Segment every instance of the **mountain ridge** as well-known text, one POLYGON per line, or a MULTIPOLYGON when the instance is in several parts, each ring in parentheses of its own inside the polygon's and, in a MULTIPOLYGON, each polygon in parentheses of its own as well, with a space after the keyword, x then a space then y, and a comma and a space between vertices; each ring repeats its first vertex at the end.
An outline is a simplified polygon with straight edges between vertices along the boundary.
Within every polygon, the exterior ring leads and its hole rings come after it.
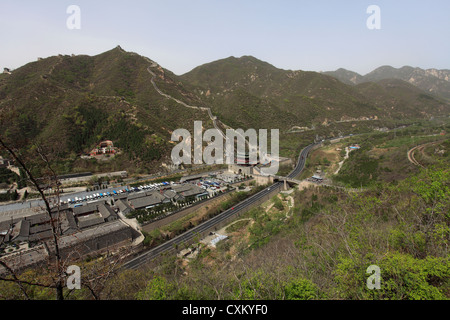
MULTIPOLYGON (((389 107, 373 103, 373 90, 362 90, 354 85, 348 85, 329 75, 308 71, 296 71, 279 69, 268 63, 252 57, 244 56, 240 58, 231 57, 204 64, 181 76, 181 81, 203 98, 206 104, 210 104, 214 112, 236 126, 255 127, 259 122, 257 106, 263 109, 273 123, 277 123, 282 127, 304 126, 314 122, 320 123, 328 119, 343 120, 343 118, 381 118, 387 113, 394 117, 394 111, 402 105, 414 104, 414 108, 409 108, 409 116, 421 116, 422 112, 429 113, 434 109, 438 109, 441 103, 446 104, 438 98, 431 98, 430 102, 434 100, 434 106, 423 110, 419 110, 421 101, 414 101, 427 92, 418 92, 414 87, 402 86, 396 90, 412 91, 412 98, 401 92, 402 99, 393 102, 387 97, 393 93, 388 93, 393 87, 382 88, 389 83, 381 83, 377 88, 387 95, 382 99, 388 102, 389 107), (236 119, 235 114, 239 114, 241 108, 247 111, 245 119, 236 119)), ((397 116, 405 117, 401 111, 397 116)), ((357 73, 351 73, 354 77, 357 73)))
POLYGON ((387 79, 399 79, 408 82, 425 91, 436 96, 449 100, 450 98, 450 69, 438 69, 434 68, 424 69, 417 67, 407 66, 407 65, 397 68, 387 65, 383 65, 364 75, 358 74, 358 73, 341 68, 335 71, 327 71, 322 73, 332 76, 345 83, 355 85, 367 82, 375 82, 387 79))
POLYGON ((33 151, 33 145, 37 142, 48 150, 54 157, 60 173, 70 172, 74 168, 97 171, 101 168, 112 170, 127 168, 146 171, 170 163, 171 133, 178 128, 192 128, 194 120, 202 120, 205 129, 214 127, 213 119, 216 115, 224 127, 261 129, 280 128, 281 138, 294 127, 312 127, 352 119, 382 119, 425 118, 448 113, 450 105, 405 82, 378 82, 371 85, 352 86, 344 83, 331 76, 309 71, 296 71, 279 69, 252 56, 230 57, 196 67, 191 72, 178 76, 149 59, 133 52, 127 52, 119 46, 94 56, 82 55, 57 55, 29 63, 0 78, 0 134, 26 154, 33 151), (116 146, 125 152, 115 161, 102 165, 82 160, 78 157, 88 152, 102 139, 114 140, 116 146), (214 117, 204 111, 210 108, 214 117), (200 107, 190 109, 186 105, 200 107), (157 90, 152 84, 153 77, 157 90))

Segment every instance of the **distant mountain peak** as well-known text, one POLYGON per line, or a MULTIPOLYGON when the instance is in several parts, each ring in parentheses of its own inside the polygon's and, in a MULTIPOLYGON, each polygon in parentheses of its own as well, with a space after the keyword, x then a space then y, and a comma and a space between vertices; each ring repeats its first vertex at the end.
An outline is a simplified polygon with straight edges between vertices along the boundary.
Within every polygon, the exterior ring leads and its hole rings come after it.
POLYGON ((112 54, 127 53, 127 51, 126 51, 119 45, 111 49, 100 54, 101 55, 108 54, 112 54))
POLYGON ((244 55, 239 58, 238 59, 242 61, 246 61, 259 62, 264 62, 261 60, 256 58, 256 57, 249 55, 244 55))
POLYGON ((332 76, 345 83, 355 85, 367 82, 376 82, 389 79, 396 79, 405 81, 429 93, 448 99, 450 99, 450 70, 428 69, 425 70, 420 68, 406 65, 399 68, 396 68, 389 65, 384 65, 377 68, 363 76, 361 76, 356 73, 341 68, 335 71, 323 72, 325 74, 332 76))
POLYGON ((352 84, 352 85, 360 83, 361 78, 363 77, 361 75, 357 73, 343 68, 340 68, 335 71, 323 72, 322 73, 336 78, 342 82, 346 83, 347 84, 352 84))

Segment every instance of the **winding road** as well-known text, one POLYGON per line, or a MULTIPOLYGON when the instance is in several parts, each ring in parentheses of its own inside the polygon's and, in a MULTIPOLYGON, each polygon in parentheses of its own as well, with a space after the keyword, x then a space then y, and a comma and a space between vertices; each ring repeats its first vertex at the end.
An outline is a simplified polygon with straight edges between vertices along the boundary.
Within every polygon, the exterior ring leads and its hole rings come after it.
POLYGON ((421 163, 416 160, 414 154, 416 150, 420 150, 418 151, 423 152, 423 150, 426 146, 434 144, 439 143, 439 141, 433 141, 435 142, 430 142, 416 146, 409 150, 407 153, 408 160, 413 164, 420 167, 424 168, 424 167, 421 163))

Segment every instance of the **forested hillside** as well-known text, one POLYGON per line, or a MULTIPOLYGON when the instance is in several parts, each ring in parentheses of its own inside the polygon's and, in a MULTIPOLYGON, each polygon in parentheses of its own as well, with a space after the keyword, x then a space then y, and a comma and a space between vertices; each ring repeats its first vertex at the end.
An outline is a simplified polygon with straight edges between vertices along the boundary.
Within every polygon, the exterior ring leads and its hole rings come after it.
MULTIPOLYGON (((130 171, 137 170, 154 172, 160 169, 161 162, 167 162, 170 155, 170 137, 173 130, 180 127, 190 128, 194 120, 203 120, 207 127, 209 119, 207 113, 182 107, 173 101, 162 96, 155 90, 150 81, 153 76, 147 71, 152 62, 136 54, 127 52, 118 47, 97 56, 56 56, 30 63, 16 70, 9 76, 4 78, 0 84, 0 134, 14 147, 20 149, 30 160, 37 159, 32 147, 38 145, 48 154, 57 172, 121 170, 127 167, 130 171), (82 160, 80 156, 87 153, 102 140, 113 140, 116 146, 124 152, 112 161, 100 165, 94 161, 82 160)), ((161 68, 155 69, 158 84, 166 93, 190 103, 195 103, 193 96, 186 92, 172 77, 172 73, 161 68)), ((40 164, 35 169, 38 174, 40 164)))
MULTIPOLYGON (((408 128, 395 133, 364 135, 340 142, 349 146, 357 140, 366 147, 356 150, 338 176, 346 177, 351 169, 359 185, 359 174, 367 169, 367 159, 371 159, 380 171, 358 189, 310 184, 289 194, 281 194, 244 214, 218 232, 226 232, 228 238, 219 242, 215 247, 199 243, 197 253, 188 259, 174 256, 163 256, 157 262, 139 270, 121 271, 90 291, 85 287, 72 293, 70 299, 91 299, 93 292, 98 299, 186 300, 201 299, 283 300, 340 299, 444 300, 450 298, 450 264, 449 255, 450 231, 450 183, 448 135, 433 135, 439 128, 408 128), (380 289, 371 290, 367 285, 369 265, 381 268, 380 289), (404 150, 430 141, 434 143, 417 153, 416 158, 424 164, 423 168, 410 162, 404 150), (417 140, 410 140, 410 134, 417 136, 417 140), (396 172, 384 170, 395 167, 396 172)), ((0 282, 0 291, 13 299, 22 299, 22 293, 18 286, 10 282, 0 282)), ((32 298, 50 299, 54 293, 53 289, 26 287, 32 298)), ((146 235, 146 245, 157 245, 167 237, 166 231, 158 230, 146 235)), ((83 274, 96 273, 99 260, 88 259, 81 264, 83 274)), ((24 279, 31 279, 45 283, 47 275, 29 271, 22 275, 24 279)), ((351 187, 352 181, 342 180, 351 187)), ((214 212, 215 207, 205 208, 214 212)))
MULTIPOLYGON (((177 76, 149 59, 118 47, 96 56, 76 56, 58 55, 32 62, 0 77, 0 133, 11 146, 20 150, 31 162, 39 158, 34 150, 39 146, 40 150, 50 155, 49 159, 58 173, 121 170, 125 168, 133 172, 156 172, 161 170, 163 163, 170 164, 171 134, 177 128, 191 129, 195 120, 203 121, 205 129, 214 127, 206 108, 211 108, 213 115, 226 126, 245 129, 280 129, 281 153, 293 158, 303 144, 302 137, 291 133, 305 130, 310 143, 316 135, 329 136, 372 129, 390 122, 414 118, 422 119, 449 114, 449 104, 436 98, 401 80, 362 84, 356 87, 345 84, 332 77, 313 72, 283 70, 250 56, 238 58, 231 57, 201 66, 181 76, 177 76), (103 140, 112 140, 122 153, 111 161, 97 162, 80 158, 103 140), (372 121, 366 125, 360 121, 372 121), (186 105, 205 108, 193 108, 186 105)), ((34 163, 33 170, 39 175, 42 164, 34 163)))

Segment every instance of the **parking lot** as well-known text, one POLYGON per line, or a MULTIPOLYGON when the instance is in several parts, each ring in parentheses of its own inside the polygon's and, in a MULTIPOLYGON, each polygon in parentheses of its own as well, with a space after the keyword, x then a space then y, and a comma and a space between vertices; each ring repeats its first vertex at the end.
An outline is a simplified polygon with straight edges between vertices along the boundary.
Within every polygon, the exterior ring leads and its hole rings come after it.
MULTIPOLYGON (((133 187, 125 186, 92 191, 87 192, 87 191, 68 194, 64 194, 60 196, 60 204, 67 204, 71 207, 80 206, 87 203, 101 199, 108 200, 112 199, 116 195, 132 193, 147 190, 155 190, 170 184, 167 182, 159 183, 142 185, 138 187, 133 187)), ((36 208, 34 209, 44 208, 45 205, 43 200, 38 199, 37 199, 9 204, 0 206, 0 213, 4 213, 3 215, 11 216, 13 212, 14 217, 25 215, 30 212, 30 209, 36 208)), ((55 205, 56 200, 53 196, 48 199, 55 205)))
MULTIPOLYGON (((82 206, 87 203, 94 202, 100 200, 105 200, 109 201, 118 196, 133 193, 147 191, 158 190, 162 188, 166 188, 178 184, 173 182, 162 182, 158 183, 144 183, 136 187, 124 186, 93 191, 86 191, 68 194, 64 194, 60 195, 60 204, 66 204, 70 207, 82 206)), ((228 184, 236 182, 243 178, 242 176, 226 173, 220 173, 218 174, 213 174, 209 176, 191 180, 185 182, 197 185, 210 193, 225 189, 228 184)), ((42 211, 45 207, 44 201, 40 199, 35 199, 22 202, 18 202, 0 206, 0 218, 13 217, 15 218, 25 216, 35 211, 42 211)), ((55 205, 57 201, 55 197, 48 197, 52 204, 55 205)))
POLYGON ((94 191, 75 194, 65 197, 61 197, 60 201, 62 205, 63 204, 67 204, 74 207, 82 205, 83 203, 87 203, 101 199, 109 200, 116 196, 124 194, 125 195, 136 192, 158 190, 163 187, 171 185, 167 182, 161 182, 163 183, 145 184, 135 187, 125 186, 94 191))

